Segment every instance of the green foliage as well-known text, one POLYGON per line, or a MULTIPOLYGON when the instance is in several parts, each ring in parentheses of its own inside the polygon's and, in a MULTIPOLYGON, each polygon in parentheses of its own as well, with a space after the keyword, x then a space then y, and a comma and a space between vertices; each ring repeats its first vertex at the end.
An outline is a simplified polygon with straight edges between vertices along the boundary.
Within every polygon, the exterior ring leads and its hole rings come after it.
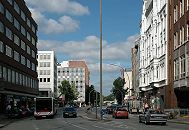
POLYGON ((104 101, 113 101, 115 99, 114 94, 111 94, 109 95, 105 97, 104 96, 104 101))
POLYGON ((60 86, 58 86, 59 90, 60 93, 65 95, 65 101, 66 103, 71 102, 72 102, 77 99, 78 93, 76 89, 75 84, 70 84, 69 81, 65 80, 63 81, 62 81, 60 86))
POLYGON ((125 96, 126 92, 126 90, 124 90, 124 81, 121 77, 117 77, 119 78, 115 79, 113 83, 114 87, 112 88, 112 92, 116 99, 118 103, 118 104, 122 104, 122 102, 125 96))
MULTIPOLYGON (((89 104, 89 95, 90 97, 90 103, 94 105, 95 104, 96 96, 96 90, 94 89, 94 85, 92 85, 86 89, 85 102, 88 106, 89 104), (89 94, 90 92, 90 96, 89 94)), ((101 93, 97 92, 97 101, 99 104, 100 100, 100 94, 101 93)))

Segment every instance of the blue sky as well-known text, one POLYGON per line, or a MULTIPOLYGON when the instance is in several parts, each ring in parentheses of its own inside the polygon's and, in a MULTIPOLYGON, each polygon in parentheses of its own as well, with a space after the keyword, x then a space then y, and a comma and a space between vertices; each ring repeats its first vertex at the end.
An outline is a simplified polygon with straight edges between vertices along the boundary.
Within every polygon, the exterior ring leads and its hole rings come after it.
MULTIPOLYGON (((38 50, 55 50, 57 57, 59 63, 65 60, 85 60, 89 68, 90 72, 90 83, 95 85, 96 89, 99 90, 99 21, 99 0, 25 0, 31 11, 33 16, 36 21, 38 25, 38 50)), ((135 41, 139 33, 139 27, 141 16, 142 4, 142 0, 102 0, 102 5, 103 47, 103 94, 105 95, 109 94, 112 87, 113 80, 120 76, 120 71, 118 67, 107 65, 110 64, 117 64, 123 67, 131 67, 131 47, 133 47, 135 41)))

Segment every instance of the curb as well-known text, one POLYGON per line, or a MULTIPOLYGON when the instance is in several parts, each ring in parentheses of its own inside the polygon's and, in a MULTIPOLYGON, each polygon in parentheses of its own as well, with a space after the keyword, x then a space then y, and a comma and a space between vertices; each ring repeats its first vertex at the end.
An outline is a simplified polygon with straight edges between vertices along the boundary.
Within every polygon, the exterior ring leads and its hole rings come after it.
POLYGON ((186 124, 189 125, 189 122, 179 121, 168 120, 167 122, 172 123, 182 124, 186 124))

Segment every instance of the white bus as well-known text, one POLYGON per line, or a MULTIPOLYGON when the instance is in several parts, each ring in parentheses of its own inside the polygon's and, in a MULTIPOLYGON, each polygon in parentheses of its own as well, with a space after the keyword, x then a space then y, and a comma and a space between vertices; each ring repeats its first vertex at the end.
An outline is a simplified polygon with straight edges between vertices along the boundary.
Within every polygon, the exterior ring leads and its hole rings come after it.
POLYGON ((51 97, 37 97, 34 99, 35 105, 34 117, 37 119, 38 118, 44 117, 48 117, 53 118, 56 113, 57 113, 57 109, 58 107, 57 100, 55 98, 51 97))

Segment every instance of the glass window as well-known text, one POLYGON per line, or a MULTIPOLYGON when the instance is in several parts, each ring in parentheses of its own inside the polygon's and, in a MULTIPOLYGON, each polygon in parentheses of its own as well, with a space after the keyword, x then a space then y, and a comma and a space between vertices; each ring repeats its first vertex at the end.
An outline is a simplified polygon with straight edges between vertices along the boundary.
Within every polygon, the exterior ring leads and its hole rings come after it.
POLYGON ((32 23, 32 30, 35 34, 36 32, 34 25, 32 23))
POLYGON ((23 11, 21 9, 21 18, 25 21, 26 21, 26 17, 23 11))
POLYGON ((16 71, 12 70, 12 78, 11 82, 14 83, 15 83, 15 72, 16 71))
POLYGON ((20 57, 18 52, 16 51, 14 51, 14 60, 18 61, 19 62, 20 61, 20 57))
POLYGON ((3 7, 2 3, 0 3, 0 13, 4 14, 4 5, 3 7))
POLYGON ((35 58, 35 53, 32 49, 32 57, 35 58))
POLYGON ((27 53, 30 54, 31 54, 31 50, 29 46, 27 44, 27 53))
POLYGON ((30 62, 27 58, 27 67, 30 68, 30 62))
POLYGON ((19 85, 22 85, 22 76, 23 78, 22 74, 19 74, 19 80, 20 78, 19 83, 19 85))
POLYGON ((15 75, 16 79, 16 84, 19 84, 19 76, 18 72, 15 73, 16 77, 15 75))
POLYGON ((29 32, 27 32, 27 38, 30 42, 31 40, 31 34, 30 36, 29 32))
POLYGON ((25 57, 21 55, 21 64, 25 65, 25 57))
POLYGON ((15 34, 14 35, 14 43, 18 45, 19 46, 20 45, 20 41, 19 37, 15 34))
POLYGON ((13 22, 13 17, 11 13, 6 9, 6 18, 11 22, 13 22))
POLYGON ((4 26, 2 22, 0 20, 0 32, 3 33, 4 33, 4 26))
POLYGON ((20 9, 17 3, 14 1, 14 8, 19 15, 20 13, 20 9))
POLYGON ((27 50, 26 49, 25 41, 24 43, 21 39, 21 47, 23 50, 27 50))
POLYGON ((26 31, 24 27, 22 25, 21 28, 21 32, 25 37, 26 35, 26 31))
POLYGON ((180 57, 180 61, 181 73, 181 78, 184 78, 185 76, 186 69, 185 68, 186 66, 185 55, 184 55, 180 57))
POLYGON ((47 78, 47 82, 50 82, 50 78, 47 78))
POLYGON ((30 28, 31 27, 31 23, 28 17, 27 20, 27 24, 30 28))
POLYGON ((13 0, 7 0, 9 4, 13 5, 13 0))
POLYGON ((3 75, 2 70, 2 66, 0 64, 0 77, 1 79, 3 75))
POLYGON ((6 45, 6 55, 10 57, 12 57, 12 48, 10 48, 10 47, 6 45))
POLYGON ((36 45, 35 40, 32 36, 32 43, 35 47, 36 45))
POLYGON ((4 53, 2 52, 4 52, 4 48, 3 43, 4 42, 0 41, 0 52, 4 53))
POLYGON ((36 64, 32 63, 32 70, 35 71, 36 69, 35 70, 35 65, 36 64))
POLYGON ((14 40, 13 39, 12 31, 8 28, 6 26, 6 35, 10 40, 14 40))
POLYGON ((11 82, 11 71, 12 70, 8 69, 8 82, 11 82))
POLYGON ((6 82, 7 80, 7 68, 5 67, 3 67, 3 78, 6 82))
POLYGON ((14 18, 14 25, 19 31, 20 29, 20 23, 16 20, 18 19, 14 18))

